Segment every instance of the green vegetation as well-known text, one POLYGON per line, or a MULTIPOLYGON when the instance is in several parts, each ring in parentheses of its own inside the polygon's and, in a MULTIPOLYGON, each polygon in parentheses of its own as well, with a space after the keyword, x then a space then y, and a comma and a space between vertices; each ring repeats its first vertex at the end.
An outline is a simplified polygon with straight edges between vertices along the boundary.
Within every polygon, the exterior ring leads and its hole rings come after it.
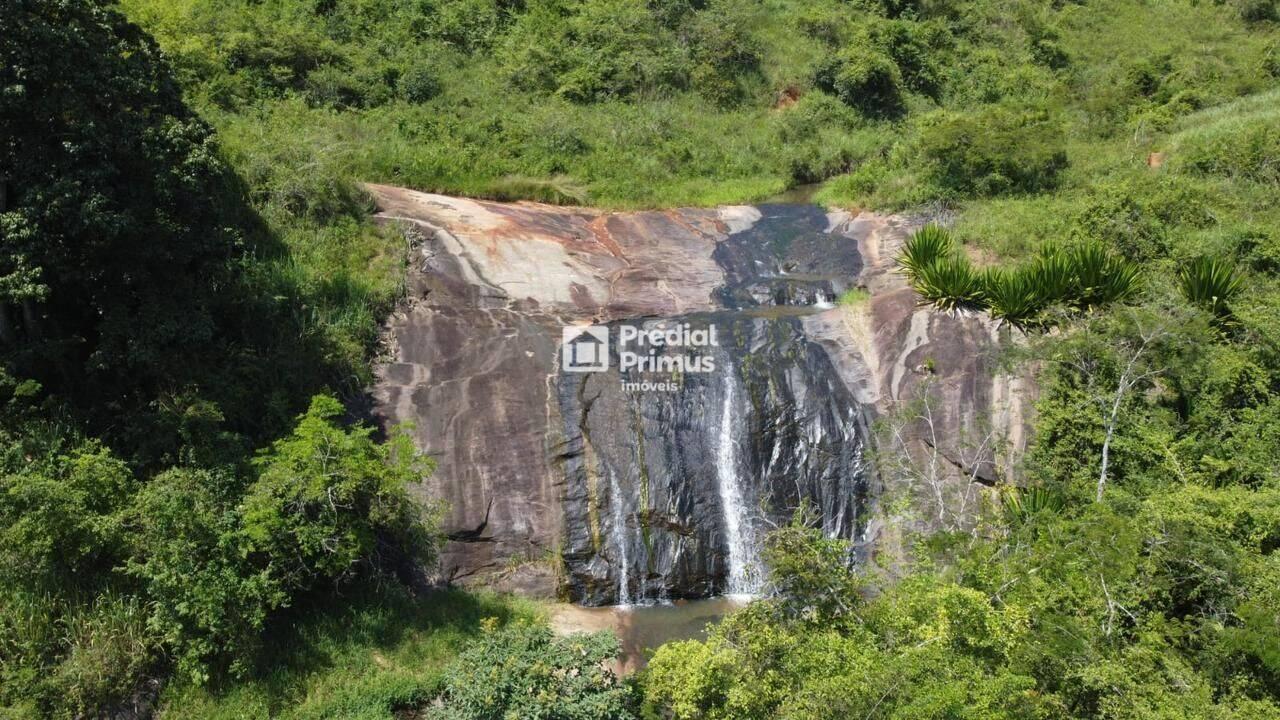
POLYGON ((1192 261, 1179 271, 1180 289, 1187 300, 1210 312, 1221 320, 1230 316, 1229 303, 1243 290, 1243 284, 1230 264, 1220 259, 1207 257, 1201 257, 1192 261))
MULTIPOLYGON (((945 311, 966 310, 987 310, 994 319, 1022 328, 1049 326, 1053 315, 1061 315, 1063 311, 1089 312, 1108 305, 1136 299, 1141 288, 1140 270, 1136 264, 1110 252, 1098 241, 1079 242, 1067 248, 1046 244, 1033 261, 1012 269, 993 267, 980 272, 975 270, 948 230, 935 225, 927 225, 912 236, 904 245, 897 260, 898 266, 923 301, 945 311)), ((1184 279, 1184 292, 1189 292, 1184 279)), ((1197 286, 1197 290, 1213 289, 1197 286)))
POLYGON ((378 583, 306 605, 284 615, 269 627, 264 638, 265 652, 259 657, 251 677, 239 681, 199 685, 183 683, 165 689, 161 697, 162 715, 205 720, 257 717, 304 718, 331 717, 354 718, 387 718, 424 704, 444 688, 446 668, 470 642, 480 639, 494 623, 532 623, 540 617, 530 603, 454 590, 434 590, 420 596, 391 583, 378 583))
POLYGON ((1270 718, 1280 713, 1280 475, 1280 24, 1274 0, 1127 0, 1054 3, 1038 0, 648 0, 121 0, 0 0, 0 627, 0 714, 19 718, 101 715, 163 678, 162 713, 172 717, 474 717, 879 718, 1270 718), (884 209, 947 210, 955 224, 918 233, 902 255, 903 270, 928 303, 977 310, 1031 333, 1021 351, 1041 367, 1036 437, 1022 469, 1027 487, 1001 489, 970 532, 908 538, 912 557, 887 571, 848 568, 849 547, 813 532, 803 514, 768 541, 774 596, 729 619, 705 641, 667 645, 637 682, 622 683, 598 666, 617 649, 606 637, 554 639, 527 607, 489 596, 411 590, 416 564, 434 556, 434 508, 408 491, 429 469, 401 433, 382 440, 341 413, 368 380, 380 322, 402 292, 405 241, 373 225, 362 180, 486 197, 623 207, 751 201, 814 182, 823 203, 884 209))
POLYGON ((715 628, 707 641, 672 642, 658 650, 644 678, 645 699, 654 716, 680 718, 1116 718, 1269 718, 1278 714, 1275 608, 1280 584, 1272 548, 1280 522, 1280 496, 1273 487, 1266 491, 1186 485, 1141 497, 1134 495, 1071 507, 1049 499, 1022 503, 1012 522, 996 521, 982 534, 935 538, 912 564, 908 573, 896 580, 848 568, 849 550, 798 523, 772 537, 769 552, 774 582, 785 594, 752 605, 715 628))
POLYGON ((618 640, 609 632, 556 637, 548 627, 532 625, 513 625, 499 631, 490 623, 484 636, 459 656, 446 672, 440 706, 429 711, 427 717, 442 720, 470 720, 474 718, 545 718, 557 720, 613 720, 631 716, 634 703, 631 688, 620 681, 604 664, 620 655, 618 640))

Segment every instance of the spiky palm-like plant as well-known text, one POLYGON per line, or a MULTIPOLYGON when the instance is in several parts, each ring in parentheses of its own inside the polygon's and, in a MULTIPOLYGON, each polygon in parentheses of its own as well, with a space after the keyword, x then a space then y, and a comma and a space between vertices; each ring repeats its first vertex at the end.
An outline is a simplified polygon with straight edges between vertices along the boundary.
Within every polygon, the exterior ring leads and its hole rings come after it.
POLYGON ((972 267, 966 258, 959 256, 942 257, 920 268, 913 284, 914 289, 927 302, 943 310, 978 309, 984 307, 982 278, 972 267))
POLYGON ((990 314, 996 321, 1008 323, 1023 330, 1035 324, 1043 308, 1041 295, 1035 284, 1035 277, 1031 267, 1010 271, 992 267, 982 274, 983 295, 990 314))
POLYGON ((1061 495, 1041 487, 1026 487, 1004 486, 1001 495, 1003 514, 1007 525, 1013 529, 1024 524, 1033 516, 1043 512, 1052 513, 1060 512, 1066 504, 1061 495))
POLYGON ((1099 242, 1086 242, 1073 247, 1066 253, 1074 279, 1074 290, 1069 299, 1078 309, 1091 310, 1107 304, 1129 300, 1137 294, 1140 288, 1140 271, 1136 265, 1111 253, 1099 242))
POLYGON ((1060 246, 1049 245, 1042 249, 1037 258, 1026 270, 1035 289, 1042 308, 1065 302, 1071 296, 1075 283, 1073 267, 1070 258, 1060 246))
POLYGON ((912 284, 916 282, 924 268, 943 258, 951 257, 955 253, 956 243, 948 230, 935 224, 930 224, 915 232, 903 247, 897 261, 901 270, 912 284))
POLYGON ((1211 312, 1220 319, 1227 319, 1231 314, 1229 304, 1240 292, 1243 287, 1242 281, 1231 264, 1224 260, 1204 256, 1191 261, 1179 271, 1180 288, 1187 300, 1211 312))

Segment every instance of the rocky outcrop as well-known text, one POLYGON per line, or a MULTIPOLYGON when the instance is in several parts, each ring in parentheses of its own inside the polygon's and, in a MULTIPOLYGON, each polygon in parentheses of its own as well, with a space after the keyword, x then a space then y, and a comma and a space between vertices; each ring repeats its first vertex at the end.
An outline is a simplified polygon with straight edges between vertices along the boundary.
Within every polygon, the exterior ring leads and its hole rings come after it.
POLYGON ((399 224, 417 240, 408 302, 387 324, 391 358, 380 370, 374 393, 379 415, 388 422, 412 421, 416 440, 439 464, 424 490, 448 503, 443 573, 454 580, 493 583, 595 604, 749 591, 759 582, 759 538, 804 500, 818 508, 827 532, 869 543, 885 531, 872 510, 886 481, 895 492, 911 493, 920 512, 901 519, 901 526, 962 522, 968 509, 957 504, 939 513, 929 503, 963 502, 979 483, 997 481, 1012 465, 1004 439, 1021 444, 1026 389, 994 375, 990 354, 997 332, 980 317, 955 317, 917 308, 912 294, 888 268, 896 248, 912 226, 904 217, 826 213, 812 206, 765 206, 616 213, 524 203, 492 204, 371 185, 382 221, 399 224), (562 327, 589 324, 644 330, 678 327, 718 330, 714 347, 649 347, 647 356, 667 370, 655 373, 620 368, 616 343, 607 372, 574 373, 561 370, 562 327), (890 422, 909 462, 872 472, 873 419, 890 422), (671 371, 675 357, 710 359, 714 372, 671 371), (927 398, 931 424, 901 412, 927 398), (639 380, 661 383, 660 391, 625 385, 639 380), (986 443, 970 444, 987 427, 986 443), (850 290, 852 302, 834 302, 850 290))

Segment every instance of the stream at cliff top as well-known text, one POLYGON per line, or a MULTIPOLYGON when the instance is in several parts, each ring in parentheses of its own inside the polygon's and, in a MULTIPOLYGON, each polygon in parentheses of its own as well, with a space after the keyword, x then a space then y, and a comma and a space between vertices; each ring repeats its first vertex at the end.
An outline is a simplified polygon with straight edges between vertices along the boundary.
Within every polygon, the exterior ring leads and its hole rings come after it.
MULTIPOLYGON (((633 318, 610 323, 611 338, 628 325, 640 331, 681 326, 717 333, 718 345, 698 348, 664 346, 647 350, 656 362, 699 353, 714 362, 714 372, 672 372, 655 379, 669 383, 667 391, 637 390, 627 384, 653 379, 653 374, 621 369, 619 347, 611 345, 608 371, 560 374, 556 384, 564 437, 563 449, 565 544, 561 552, 570 599, 583 605, 643 604, 726 595, 752 595, 762 590, 767 571, 761 557, 762 540, 769 527, 784 523, 803 502, 815 508, 827 536, 855 539, 862 527, 862 512, 868 491, 864 456, 866 413, 840 379, 825 349, 805 335, 803 317, 829 309, 862 269, 855 241, 831 233, 827 216, 819 207, 800 205, 763 205, 757 223, 719 243, 712 256, 728 280, 715 294, 722 310, 664 318, 633 318)), ((653 607, 656 618, 672 606, 653 607)))

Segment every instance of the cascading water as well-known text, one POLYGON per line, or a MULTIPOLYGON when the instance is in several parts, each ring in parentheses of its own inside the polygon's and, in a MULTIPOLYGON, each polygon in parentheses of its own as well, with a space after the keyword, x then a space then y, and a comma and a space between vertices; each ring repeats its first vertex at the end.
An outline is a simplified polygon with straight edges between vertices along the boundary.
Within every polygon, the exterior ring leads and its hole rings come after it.
POLYGON ((723 369, 724 384, 717 452, 717 482, 724 528, 728 570, 726 581, 727 595, 747 595, 758 591, 757 572, 758 560, 748 508, 743 496, 739 471, 733 418, 736 381, 729 367, 723 369))
POLYGON ((610 471, 610 500, 612 520, 611 527, 611 539, 619 568, 617 569, 618 583, 617 600, 619 605, 630 605, 634 602, 630 591, 631 567, 629 548, 630 544, 626 529, 624 500, 620 485, 615 474, 610 471))
POLYGON ((655 362, 684 353, 714 359, 714 372, 661 373, 622 369, 617 342, 611 343, 609 368, 602 372, 561 374, 556 385, 564 436, 556 459, 563 464, 562 496, 564 544, 561 548, 566 596, 585 605, 635 604, 672 599, 759 594, 766 579, 760 556, 765 522, 783 525, 803 502, 816 510, 828 537, 855 538, 862 528, 861 508, 868 494, 861 406, 841 378, 823 346, 807 337, 803 315, 826 309, 861 268, 855 245, 826 233, 827 218, 819 208, 769 208, 758 224, 717 244, 713 257, 725 269, 726 284, 714 294, 722 309, 667 318, 633 318, 609 323, 611 340, 628 324, 646 330, 677 325, 718 331, 715 347, 683 348, 677 344, 646 348, 655 362), (638 380, 662 387, 635 389, 638 380))

